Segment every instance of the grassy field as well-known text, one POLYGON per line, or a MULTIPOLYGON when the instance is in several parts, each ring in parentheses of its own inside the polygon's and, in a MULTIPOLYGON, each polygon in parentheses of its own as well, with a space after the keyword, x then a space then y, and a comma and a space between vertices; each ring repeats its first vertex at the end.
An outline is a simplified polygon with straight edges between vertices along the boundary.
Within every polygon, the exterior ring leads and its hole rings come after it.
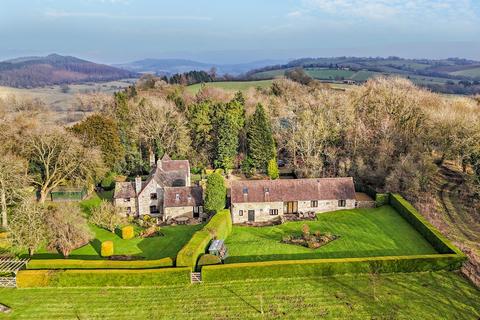
POLYGON ((373 209, 359 209, 322 213, 317 216, 317 221, 299 222, 292 222, 270 227, 260 227, 234 226, 233 231, 226 241, 230 256, 226 259, 227 263, 258 261, 304 259, 333 258, 427 254, 435 254, 436 252, 430 244, 405 220, 389 205, 373 209), (301 228, 304 223, 308 224, 311 231, 329 232, 341 237, 318 249, 312 249, 290 244, 284 244, 280 242, 284 235, 301 234, 301 228))
POLYGON ((258 81, 232 81, 216 82, 201 84, 196 84, 188 86, 187 90, 195 95, 200 89, 202 85, 219 88, 226 90, 235 91, 240 91, 247 90, 251 88, 258 88, 256 87, 265 88, 271 86, 273 80, 262 80, 258 81))
POLYGON ((475 68, 464 70, 462 70, 449 73, 455 75, 466 76, 476 78, 480 78, 480 66, 479 68, 475 68))
POLYGON ((306 279, 284 279, 181 286, 128 288, 0 289, 0 302, 14 309, 9 315, 0 315, 0 319, 281 319, 456 319, 477 319, 480 315, 480 292, 455 273, 439 272, 433 273, 392 274, 374 277, 367 275, 351 275, 306 279))
MULTIPOLYGON (((131 255, 147 259, 159 259, 168 257, 175 258, 178 252, 190 239, 195 232, 202 228, 202 225, 192 225, 170 226, 162 227, 161 230, 164 236, 145 238, 136 237, 129 240, 124 240, 117 234, 98 227, 94 225, 90 225, 90 229, 95 233, 95 239, 86 245, 73 251, 70 256, 71 259, 80 259, 91 260, 104 259, 100 256, 101 242, 109 240, 113 241, 114 245, 114 255, 131 255)), ((81 202, 80 205, 87 216, 92 208, 99 205, 102 198, 110 199, 112 191, 100 195, 94 194, 88 199, 81 202)), ((62 258, 61 254, 49 252, 45 249, 41 249, 32 257, 35 259, 55 259, 62 258)), ((138 235, 139 228, 135 231, 138 235)))
POLYGON ((342 78, 349 79, 356 73, 355 71, 347 70, 328 69, 316 68, 309 68, 305 69, 306 73, 312 77, 313 78, 323 80, 333 80, 338 77, 338 78, 342 78))

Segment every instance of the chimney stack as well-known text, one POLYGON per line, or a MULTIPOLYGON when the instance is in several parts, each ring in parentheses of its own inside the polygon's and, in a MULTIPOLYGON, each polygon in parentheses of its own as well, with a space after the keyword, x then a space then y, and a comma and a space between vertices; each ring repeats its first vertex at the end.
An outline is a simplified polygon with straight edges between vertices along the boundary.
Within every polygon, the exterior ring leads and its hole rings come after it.
POLYGON ((137 176, 135 179, 135 191, 137 195, 139 194, 142 188, 142 180, 140 176, 137 176))
POLYGON ((153 168, 155 165, 155 154, 151 151, 150 150, 149 157, 149 163, 151 168, 153 168))

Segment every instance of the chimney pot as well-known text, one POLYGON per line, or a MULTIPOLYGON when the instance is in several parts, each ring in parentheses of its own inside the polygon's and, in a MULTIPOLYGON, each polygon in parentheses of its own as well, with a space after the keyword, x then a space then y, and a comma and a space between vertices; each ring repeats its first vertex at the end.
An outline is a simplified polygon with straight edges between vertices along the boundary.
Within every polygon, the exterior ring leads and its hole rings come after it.
POLYGON ((137 196, 140 192, 142 188, 142 180, 140 176, 137 176, 135 179, 135 190, 137 194, 137 196))

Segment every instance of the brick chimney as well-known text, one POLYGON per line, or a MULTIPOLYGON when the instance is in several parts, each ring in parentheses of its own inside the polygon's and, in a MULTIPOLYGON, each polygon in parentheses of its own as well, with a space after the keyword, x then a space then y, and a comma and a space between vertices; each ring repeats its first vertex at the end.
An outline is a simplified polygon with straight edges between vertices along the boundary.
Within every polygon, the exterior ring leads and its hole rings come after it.
POLYGON ((137 176, 135 179, 135 191, 137 195, 139 194, 142 188, 142 180, 140 176, 137 176))

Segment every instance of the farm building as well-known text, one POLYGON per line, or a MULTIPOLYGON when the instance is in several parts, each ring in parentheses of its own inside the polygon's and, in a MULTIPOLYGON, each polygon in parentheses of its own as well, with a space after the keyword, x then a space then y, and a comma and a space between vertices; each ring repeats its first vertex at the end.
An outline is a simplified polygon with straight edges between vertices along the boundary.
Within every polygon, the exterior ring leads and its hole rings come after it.
POLYGON ((327 178, 305 179, 269 180, 256 180, 234 181, 231 185, 231 208, 232 220, 235 223, 254 222, 263 222, 272 220, 286 214, 295 214, 301 212, 324 212, 342 209, 350 209, 356 207, 356 196, 353 178, 327 178))

